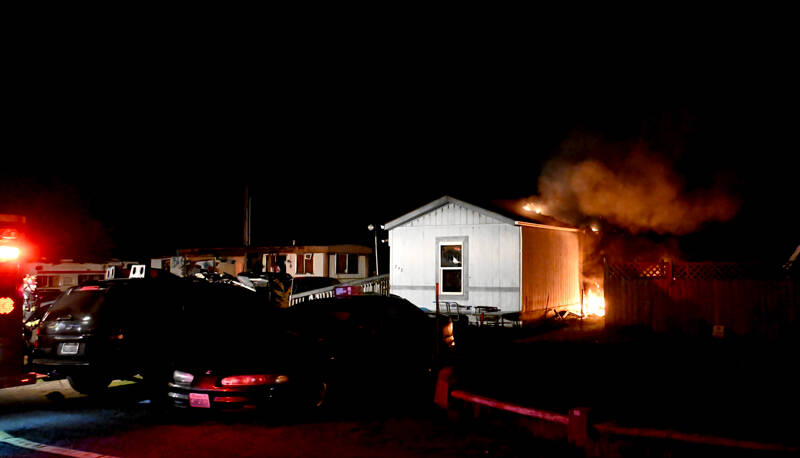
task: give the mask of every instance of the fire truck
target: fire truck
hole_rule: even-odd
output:
[[[26,242],[24,232],[27,218],[17,215],[0,214],[0,388],[36,383],[36,373],[25,372],[25,352],[23,322],[23,271],[22,264],[30,252],[30,245]]]

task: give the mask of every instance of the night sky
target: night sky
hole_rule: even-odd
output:
[[[739,202],[735,215],[725,221],[710,221],[691,233],[677,235],[641,230],[636,236],[662,242],[675,239],[688,260],[786,260],[798,244],[796,167],[798,114],[797,73],[776,53],[731,48],[708,59],[709,47],[684,60],[679,52],[656,52],[643,62],[592,54],[566,54],[552,62],[539,61],[517,49],[502,53],[484,49],[462,49],[445,54],[401,52],[367,53],[352,57],[267,53],[257,59],[220,52],[178,54],[72,55],[50,63],[47,72],[22,70],[7,108],[6,141],[0,175],[0,212],[26,214],[41,255],[56,258],[116,257],[129,259],[172,254],[178,248],[234,246],[242,244],[245,185],[254,199],[253,244],[374,243],[366,225],[385,223],[446,194],[477,204],[528,198],[540,194],[540,176],[554,158],[578,161],[595,158],[613,170],[639,149],[667,164],[682,192],[697,195],[712,189]]]

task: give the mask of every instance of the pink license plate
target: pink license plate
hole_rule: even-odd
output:
[[[210,403],[209,394],[191,393],[189,395],[189,402],[191,407],[205,408],[209,408],[211,407]]]

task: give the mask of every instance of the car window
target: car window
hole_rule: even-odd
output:
[[[54,303],[49,312],[47,318],[48,321],[53,320],[71,315],[75,316],[80,315],[84,315],[97,313],[106,298],[107,288],[97,287],[78,287],[71,290],[67,293],[60,296],[58,300]]]

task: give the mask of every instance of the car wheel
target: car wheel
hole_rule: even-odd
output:
[[[107,389],[111,381],[107,378],[93,375],[82,375],[80,376],[68,376],[67,378],[70,385],[74,390],[82,394],[89,395],[94,395],[102,393]]]

